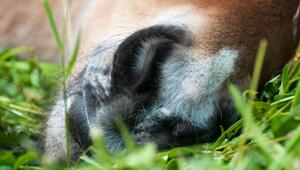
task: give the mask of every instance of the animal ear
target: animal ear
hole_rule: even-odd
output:
[[[112,74],[112,83],[113,87],[120,88],[126,87],[139,93],[144,93],[150,89],[154,87],[158,80],[156,77],[158,77],[159,67],[170,54],[177,45],[188,46],[192,46],[192,35],[190,31],[186,28],[181,26],[173,26],[157,25],[136,32],[127,38],[121,43],[116,52],[114,56]]]

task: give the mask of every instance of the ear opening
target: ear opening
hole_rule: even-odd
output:
[[[121,43],[116,52],[114,56],[112,74],[112,87],[117,89],[122,88],[127,88],[141,94],[147,93],[150,89],[154,89],[157,84],[159,75],[159,67],[178,45],[185,46],[187,47],[192,45],[192,34],[187,28],[180,26],[174,26],[156,25],[136,32],[127,38]]]

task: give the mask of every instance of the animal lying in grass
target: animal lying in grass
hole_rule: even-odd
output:
[[[81,153],[92,144],[89,133],[93,127],[102,129],[104,137],[108,150],[113,153],[123,149],[124,144],[115,121],[124,122],[133,138],[140,144],[150,141],[155,142],[161,150],[173,147],[209,142],[215,139],[221,132],[221,127],[226,129],[239,119],[234,110],[226,86],[227,82],[231,82],[237,85],[241,91],[248,87],[249,76],[252,71],[259,42],[262,38],[268,39],[269,45],[262,72],[261,81],[261,86],[273,75],[277,73],[292,55],[299,39],[297,15],[299,0],[184,0],[146,1],[122,0],[115,1],[104,0],[100,1],[85,1],[90,5],[82,11],[86,21],[83,29],[81,50],[78,62],[68,84],[68,100],[67,110],[70,114],[71,146],[72,159],[76,160]],[[56,159],[65,159],[66,153],[65,107],[63,98],[59,97],[49,117],[46,128],[45,149],[46,154]]]

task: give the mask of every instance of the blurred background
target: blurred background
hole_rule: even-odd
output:
[[[24,46],[34,48],[34,50],[39,59],[43,61],[48,61],[53,62],[58,61],[58,53],[55,42],[53,34],[49,25],[48,19],[43,7],[43,0],[0,0],[0,47],[9,47]],[[55,0],[49,0],[50,4],[52,8],[54,17],[57,22],[57,25],[60,30],[58,31],[63,32],[62,27],[64,11],[64,2],[72,3],[72,17],[75,21],[79,14],[79,10],[83,7],[84,0],[67,1]]]
[[[132,145],[128,152],[123,152],[118,155],[109,155],[104,149],[103,139],[98,136],[95,140],[95,145],[91,149],[96,157],[83,156],[76,169],[84,170],[91,169],[129,169],[133,170],[148,169],[165,169],[176,170],[193,169],[197,170],[200,168],[208,170],[249,169],[290,169],[300,169],[300,75],[300,60],[294,60],[285,66],[280,74],[276,76],[266,83],[265,88],[254,102],[247,97],[257,93],[250,90],[241,93],[231,85],[233,97],[238,109],[245,111],[241,116],[246,121],[239,121],[226,131],[214,143],[190,147],[175,148],[169,151],[163,152],[157,151],[154,145],[150,144],[142,148]],[[48,113],[55,98],[59,81],[63,77],[60,71],[59,62],[60,56],[43,4],[43,0],[0,0],[0,170],[32,169],[37,170],[44,169],[47,162],[42,156],[43,130]],[[72,7],[70,19],[75,27],[85,20],[84,15],[80,11],[89,5],[86,0],[49,0],[58,29],[61,33],[70,31],[65,31],[64,19],[66,15],[65,7]],[[64,169],[64,166],[53,167],[46,169]],[[300,45],[295,55],[300,57]],[[242,128],[247,129],[236,137]],[[63,37],[64,41],[68,41],[68,37]],[[132,140],[124,143],[132,144]],[[252,110],[251,114],[246,112]],[[69,2],[69,6],[64,4]]]

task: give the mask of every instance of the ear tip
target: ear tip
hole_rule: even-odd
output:
[[[187,46],[191,46],[193,44],[194,40],[194,36],[193,32],[185,25],[183,24],[180,24],[176,25],[172,25],[178,29],[179,31],[179,28],[182,32],[180,39],[181,37],[181,44]]]
[[[163,62],[170,54],[174,49],[176,45],[186,47],[192,45],[193,41],[193,36],[192,31],[183,25],[156,25],[140,30],[134,33],[128,37],[121,43],[114,56],[112,76],[112,79],[115,84],[130,86],[132,88],[136,90],[139,86],[143,86],[146,84],[151,84],[145,86],[151,86],[157,83],[157,74],[159,74],[158,68],[160,64],[159,63]]]
[[[191,46],[193,44],[194,40],[194,35],[193,33],[186,25],[182,24],[170,24],[168,25],[158,25],[158,27],[160,27],[164,28],[165,32],[165,34],[168,34],[174,37],[173,41],[174,40],[176,39],[177,42],[176,43],[186,46]],[[170,39],[172,39],[171,37]]]

